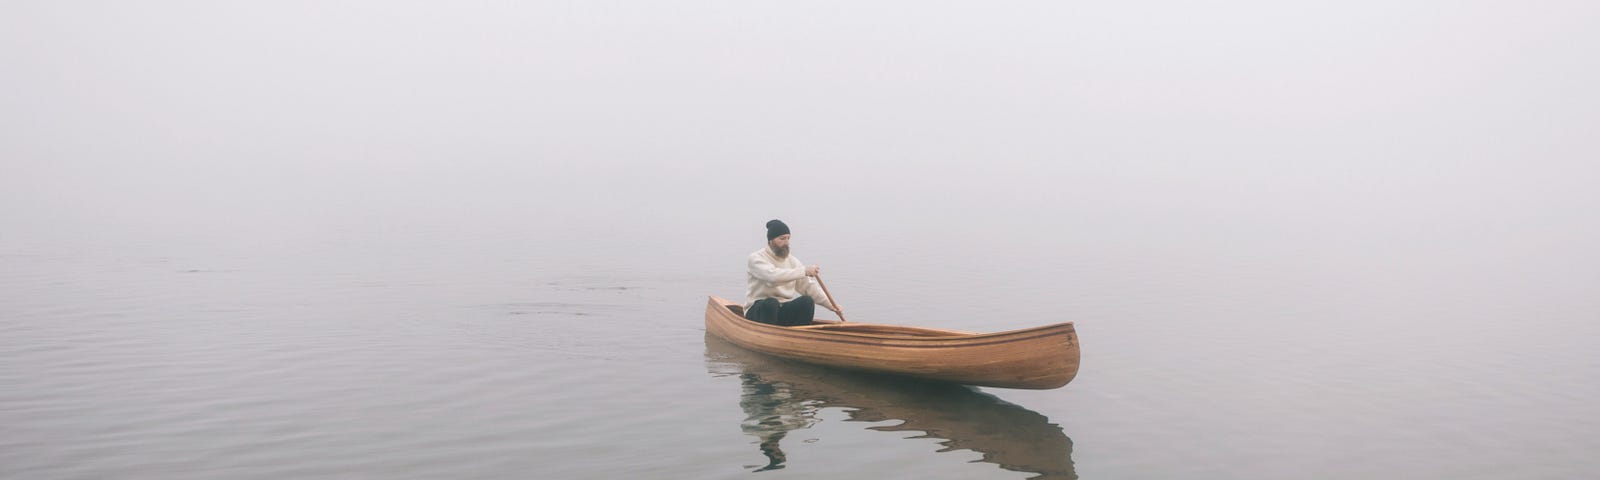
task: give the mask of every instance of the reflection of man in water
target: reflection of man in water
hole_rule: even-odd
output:
[[[790,430],[807,428],[818,421],[815,417],[815,407],[802,399],[795,398],[787,384],[780,382],[768,382],[755,374],[740,374],[743,387],[740,404],[747,417],[741,426],[743,431],[758,438],[760,451],[769,459],[769,464],[754,471],[782,469],[787,458],[778,444]]]

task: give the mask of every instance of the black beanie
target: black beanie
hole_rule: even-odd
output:
[[[766,223],[767,231],[766,237],[768,241],[785,234],[790,234],[789,228],[785,223],[780,220],[775,219]]]

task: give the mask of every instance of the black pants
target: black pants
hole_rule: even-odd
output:
[[[768,298],[755,301],[746,313],[746,318],[757,322],[782,326],[811,325],[815,315],[815,305],[813,299],[808,296],[801,296],[791,301],[780,303],[776,298]]]

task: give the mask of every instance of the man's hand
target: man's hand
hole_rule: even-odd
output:
[[[814,277],[818,275],[820,271],[820,267],[816,265],[811,265],[813,266],[806,267],[805,273],[807,277],[808,276]]]
[[[836,304],[834,305],[833,306],[833,311],[837,314],[843,315],[842,314],[842,306]]]

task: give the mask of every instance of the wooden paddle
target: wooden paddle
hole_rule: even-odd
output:
[[[814,277],[823,290],[830,304],[834,305],[837,309],[837,303],[835,303],[825,284],[822,280],[819,273]],[[842,322],[846,321],[841,312],[836,312]]]

